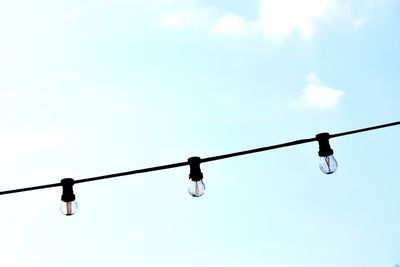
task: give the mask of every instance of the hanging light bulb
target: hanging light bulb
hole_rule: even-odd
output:
[[[198,197],[202,196],[205,192],[205,186],[202,179],[203,179],[203,175],[200,168],[201,159],[198,157],[192,157],[188,159],[188,160],[190,167],[189,179],[188,192],[194,197]]]
[[[319,151],[318,153],[320,157],[320,161],[319,166],[322,172],[326,174],[330,174],[334,173],[337,169],[338,165],[333,155],[333,151],[330,146],[329,141],[330,136],[329,133],[321,133],[315,136],[319,144]]]
[[[74,179],[70,178],[66,178],[61,180],[61,184],[63,189],[63,192],[61,198],[60,210],[64,215],[69,216],[75,214],[78,208],[77,202],[75,200],[75,196],[73,192]]]

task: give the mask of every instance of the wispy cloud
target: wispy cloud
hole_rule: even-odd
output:
[[[107,2],[104,0],[98,0],[86,4],[76,9],[66,13],[64,17],[65,20],[70,20],[76,17],[80,16],[104,5]]]
[[[361,17],[360,18],[354,19],[352,22],[353,27],[357,30],[361,28],[365,23],[365,18]]]
[[[343,95],[343,91],[326,86],[321,83],[318,77],[315,73],[311,73],[306,76],[307,83],[301,94],[298,98],[291,102],[290,107],[296,109],[314,109],[312,108],[321,109],[333,109],[338,105],[339,101]]]
[[[211,29],[211,33],[221,34],[240,37],[245,36],[256,33],[258,27],[258,23],[246,21],[242,16],[237,15],[229,13],[220,18],[219,20],[214,23]]]
[[[308,40],[312,39],[320,23],[330,21],[338,9],[337,0],[305,0],[301,1],[285,0],[263,0],[261,3],[260,15],[264,33],[269,38],[280,39],[284,39],[294,33],[298,32],[303,39]]]
[[[55,129],[8,129],[6,130],[1,130],[0,135],[0,147],[2,147],[2,152],[0,156],[0,160],[14,160],[24,156],[28,155],[34,151],[38,150],[58,148],[64,145],[65,141],[65,137],[62,131]]]
[[[28,90],[16,89],[4,89],[0,87],[0,99],[9,98],[16,98],[26,96],[28,95]]]
[[[350,5],[347,1],[333,0],[305,0],[301,1],[291,0],[260,0],[259,17],[253,20],[248,20],[239,14],[227,13],[222,12],[213,7],[201,7],[190,1],[191,8],[165,13],[158,18],[162,25],[172,28],[177,28],[181,29],[186,28],[196,28],[206,30],[215,35],[238,37],[245,37],[257,35],[263,35],[270,40],[281,42],[292,36],[298,35],[302,39],[306,41],[312,40],[316,34],[324,25],[332,23],[340,19],[345,19],[350,21],[355,28],[360,28],[364,23],[364,18],[360,18],[353,21],[350,16],[351,10]],[[175,3],[176,0],[161,0],[169,2],[171,1]]]
[[[158,19],[159,24],[165,27],[176,29],[181,29],[192,28],[203,27],[208,24],[210,20],[210,16],[215,12],[215,8],[201,7],[192,7],[176,11],[168,12],[160,16]]]

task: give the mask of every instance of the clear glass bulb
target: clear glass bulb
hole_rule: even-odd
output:
[[[189,178],[188,192],[194,197],[198,197],[202,196],[205,192],[205,186],[203,182],[203,180],[198,181],[194,181],[190,179]]]
[[[60,208],[61,211],[64,215],[69,216],[75,214],[77,212],[78,206],[76,201],[72,201],[68,202],[61,201]]]
[[[319,166],[322,172],[326,174],[330,174],[334,173],[337,169],[338,165],[333,155],[329,155],[331,156],[321,157],[320,156],[320,161]]]

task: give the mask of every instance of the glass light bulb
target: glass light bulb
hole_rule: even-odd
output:
[[[64,215],[69,216],[75,214],[77,212],[78,206],[76,201],[72,201],[68,202],[61,201],[60,208],[61,211]]]
[[[329,155],[331,156],[320,157],[320,161],[319,166],[322,172],[326,174],[330,174],[334,173],[337,169],[338,165],[333,155]]]
[[[190,179],[189,178],[188,192],[194,197],[198,197],[202,196],[205,192],[205,186],[203,182],[203,180],[198,181],[194,181]]]

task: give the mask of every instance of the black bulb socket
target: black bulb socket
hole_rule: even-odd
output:
[[[188,160],[188,161],[190,168],[189,179],[195,182],[197,182],[203,179],[203,175],[200,168],[201,158],[199,157],[190,157]]]
[[[70,202],[75,200],[75,196],[73,192],[74,179],[70,178],[65,178],[61,180],[61,183],[63,190],[62,194],[61,199],[63,202]]]
[[[323,132],[325,133],[320,133],[316,135],[316,138],[319,144],[319,150],[318,155],[321,157],[327,157],[333,155],[333,151],[331,148],[329,143],[330,135],[329,133]]]

